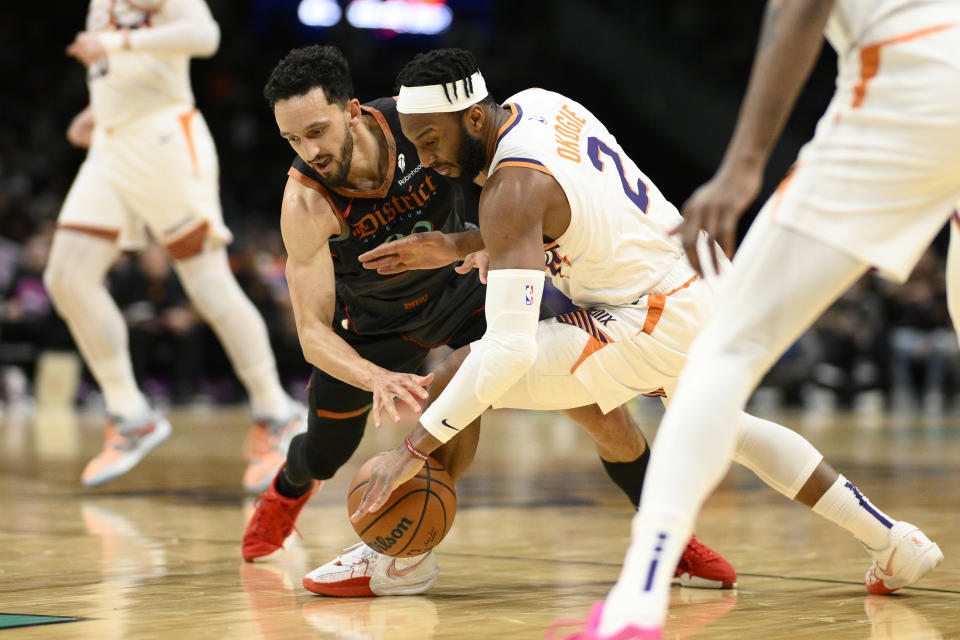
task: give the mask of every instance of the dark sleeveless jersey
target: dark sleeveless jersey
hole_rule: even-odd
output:
[[[324,186],[318,174],[298,156],[288,172],[290,177],[321,193],[341,221],[341,235],[330,239],[330,250],[333,257],[338,308],[338,317],[342,312],[348,318],[351,330],[361,334],[403,332],[424,326],[446,312],[438,307],[456,303],[453,291],[474,280],[471,276],[461,276],[453,270],[453,265],[434,270],[416,270],[397,275],[380,275],[374,270],[364,269],[358,259],[359,255],[384,243],[413,233],[438,230],[450,233],[464,230],[464,208],[462,191],[456,183],[421,165],[414,145],[402,136],[394,98],[380,98],[361,106],[365,117],[374,117],[381,128],[388,148],[388,172],[382,185],[376,190],[358,191],[343,188],[333,189]]]

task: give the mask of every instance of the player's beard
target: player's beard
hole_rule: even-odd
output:
[[[345,139],[340,149],[339,158],[332,160],[341,168],[336,173],[325,175],[318,173],[321,182],[326,186],[332,188],[336,188],[345,186],[351,165],[354,144],[349,125],[345,123]]]
[[[460,147],[458,151],[456,163],[460,168],[460,175],[455,179],[459,182],[467,184],[471,183],[484,167],[486,159],[486,151],[482,140],[471,136],[460,121]]]

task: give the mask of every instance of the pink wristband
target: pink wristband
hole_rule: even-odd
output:
[[[404,441],[406,447],[411,454],[420,459],[425,461],[429,457],[415,448],[407,436]]]

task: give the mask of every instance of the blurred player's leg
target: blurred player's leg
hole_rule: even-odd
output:
[[[666,609],[670,576],[665,568],[679,556],[700,505],[728,468],[738,433],[741,410],[756,382],[790,343],[844,290],[864,272],[867,266],[841,251],[771,223],[760,215],[734,262],[715,315],[696,342],[658,436],[658,447],[653,456],[640,511],[634,521],[631,545],[619,580],[608,597],[600,632],[609,633],[632,623],[650,626],[662,625]],[[653,520],[667,525],[653,530],[648,524]],[[676,466],[676,460],[688,461],[682,468]]]
[[[250,492],[264,491],[283,463],[289,443],[294,436],[306,429],[305,409],[291,400],[282,388],[264,321],[238,284],[230,269],[225,249],[217,246],[174,262],[175,269],[196,310],[216,333],[237,374],[250,396],[255,423],[248,437],[250,463],[244,475],[244,487]]]
[[[169,437],[171,426],[159,412],[151,411],[146,399],[137,386],[128,350],[128,333],[123,317],[105,285],[105,275],[120,253],[113,241],[71,229],[60,229],[55,234],[48,265],[44,275],[44,282],[59,313],[65,320],[83,357],[104,395],[109,418],[103,451],[88,463],[82,474],[82,482],[88,486],[95,486],[112,480],[132,468],[150,451]]]

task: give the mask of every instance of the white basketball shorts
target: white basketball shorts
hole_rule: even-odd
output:
[[[218,166],[215,145],[202,115],[190,105],[180,105],[155,112],[113,129],[95,128],[90,149],[66,197],[58,219],[58,227],[74,229],[113,239],[124,249],[138,249],[145,243],[144,227],[177,258],[179,253],[190,252],[191,239],[222,244],[230,241],[233,237],[223,222],[219,197]]]

